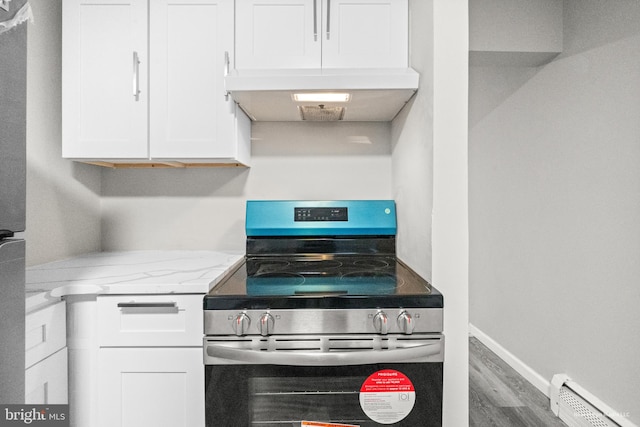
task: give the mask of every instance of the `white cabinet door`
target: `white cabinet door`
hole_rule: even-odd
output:
[[[150,7],[150,48],[151,66],[150,85],[152,93],[150,107],[150,157],[160,159],[235,157],[236,152],[236,140],[234,130],[235,103],[226,94],[224,84],[225,58],[233,54],[234,0],[153,0]]]
[[[406,68],[408,64],[408,0],[244,0],[236,4],[236,69],[367,68]]]
[[[323,0],[323,11],[322,68],[406,68],[408,64],[408,5],[407,0]]]
[[[68,404],[67,349],[66,347],[32,366],[25,371],[25,404]]]
[[[147,68],[147,2],[143,0],[64,0],[63,5],[63,105],[63,158],[147,158]]]
[[[235,68],[240,69],[284,69],[321,68],[321,0],[243,0],[236,2],[236,55]]]
[[[202,359],[202,348],[104,348],[99,350],[99,362],[100,368],[98,390],[99,409],[97,418],[101,427],[189,427],[204,426],[204,367]]]

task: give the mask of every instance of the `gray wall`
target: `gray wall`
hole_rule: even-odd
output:
[[[244,212],[246,199],[391,199],[390,123],[270,123],[253,123],[252,132],[252,168],[247,168],[102,170],[102,242],[104,250],[171,249],[244,249]],[[370,143],[355,142],[365,140]]]
[[[411,65],[420,75],[420,89],[392,123],[393,171],[393,195],[398,207],[398,255],[428,280],[432,279],[431,216],[433,208],[433,30],[433,5],[431,1],[410,1],[410,43],[412,47],[410,58]]]
[[[27,194],[26,207],[27,265],[33,265],[69,257],[85,252],[100,250],[101,244],[100,221],[100,172],[94,167],[72,163],[61,159],[61,0],[30,0],[34,16],[34,24],[29,24],[27,55]]]
[[[634,423],[640,423],[639,354],[640,250],[640,114],[640,3],[632,0],[567,0],[564,4],[564,53],[547,65],[539,68],[473,67],[470,74],[470,322],[548,380],[556,373],[565,373],[618,412],[624,412]]]

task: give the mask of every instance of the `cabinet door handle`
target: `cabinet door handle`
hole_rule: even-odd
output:
[[[138,54],[135,50],[133,53],[133,93],[134,99],[137,103],[139,100],[140,91],[139,80],[139,65],[140,63]]]
[[[228,51],[224,51],[224,68],[223,73],[224,77],[228,76],[230,69],[230,56]],[[230,94],[228,90],[226,90],[226,78],[224,84],[225,88],[224,93],[225,101],[229,101],[229,98]]]
[[[326,39],[329,40],[330,38],[330,16],[331,0],[327,0],[327,4],[326,27]]]
[[[226,51],[224,53],[224,64],[225,62],[224,71],[224,76],[226,76],[229,74],[230,66],[230,58],[229,53],[230,52]]]
[[[313,15],[314,41],[317,41],[318,32],[317,29],[318,25],[317,24],[317,0],[314,0],[313,3]]]

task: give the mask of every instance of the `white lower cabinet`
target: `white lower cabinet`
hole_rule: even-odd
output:
[[[205,427],[204,401],[204,369],[202,349],[203,324],[202,301],[203,295],[135,295],[97,296],[98,325],[97,386],[97,426],[105,427]]]
[[[98,418],[103,427],[203,427],[205,423],[204,416],[204,368],[201,348],[101,348],[99,352],[99,411]]]
[[[25,404],[66,404],[68,400],[67,358],[66,333],[65,302],[61,301],[44,308],[27,313],[25,322]]]
[[[68,400],[67,375],[67,349],[63,348],[47,358],[25,370],[25,404],[67,404]]]

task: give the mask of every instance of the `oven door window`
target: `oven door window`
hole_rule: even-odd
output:
[[[244,426],[277,427],[299,427],[301,420],[349,424],[364,427],[390,425],[399,427],[432,426],[441,426],[442,388],[442,363],[406,363],[327,367],[276,366],[272,365],[206,365],[206,411],[207,427]],[[407,409],[401,409],[395,420],[390,422],[381,419],[373,420],[371,406],[363,408],[360,396],[362,386],[371,375],[384,370],[398,371],[411,382],[415,391],[415,403]],[[380,399],[381,412],[394,410],[394,403]],[[399,400],[407,397],[401,393],[397,393]]]

